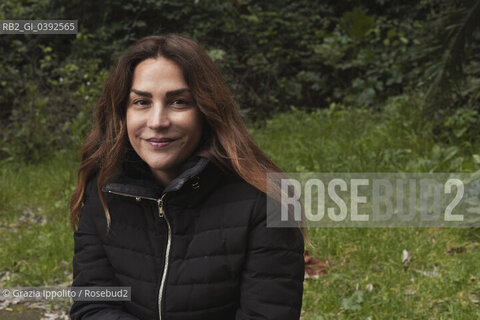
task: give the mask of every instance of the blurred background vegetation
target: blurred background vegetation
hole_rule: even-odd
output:
[[[0,279],[0,286],[70,285],[72,275],[73,237],[68,221],[68,201],[75,185],[79,149],[92,124],[92,110],[108,72],[124,50],[139,38],[153,33],[176,32],[192,37],[203,45],[222,71],[237,100],[252,135],[265,152],[285,171],[348,172],[477,172],[480,168],[480,0],[369,0],[295,0],[211,0],[112,0],[94,1],[72,0],[5,0],[0,3],[0,19],[78,19],[78,35],[0,35]],[[327,274],[316,280],[305,282],[303,319],[480,319],[480,237],[477,229],[310,229],[309,233],[315,248],[309,248],[311,254],[326,263]],[[402,250],[410,251],[412,258],[409,267],[402,264]]]
[[[277,113],[297,108],[309,112],[329,107],[332,103],[343,104],[353,108],[365,108],[373,112],[383,111],[390,98],[401,96],[414,97],[416,107],[423,110],[418,115],[418,121],[430,121],[435,138],[455,141],[466,136],[477,138],[480,128],[477,124],[480,96],[480,52],[479,31],[480,1],[429,0],[403,1],[383,0],[361,1],[306,0],[300,1],[274,0],[266,1],[232,0],[203,1],[197,0],[133,0],[128,2],[117,0],[92,1],[74,0],[68,2],[57,0],[9,0],[0,2],[0,19],[79,19],[78,35],[1,35],[0,40],[0,119],[2,127],[0,141],[0,159],[33,162],[40,160],[53,151],[77,149],[91,125],[91,109],[99,94],[106,74],[124,50],[140,37],[159,32],[176,32],[186,34],[201,43],[221,68],[239,103],[240,108],[248,120],[258,124]]]

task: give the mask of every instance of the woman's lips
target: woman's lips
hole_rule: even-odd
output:
[[[167,138],[150,138],[145,140],[149,145],[157,149],[164,148],[168,146],[176,140],[177,139]]]

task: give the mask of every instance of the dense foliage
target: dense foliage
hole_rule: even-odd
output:
[[[157,32],[180,32],[198,40],[222,69],[228,82],[236,96],[242,111],[249,119],[261,120],[279,111],[288,111],[292,106],[310,111],[327,107],[332,103],[341,103],[374,111],[382,110],[388,98],[404,94],[420,97],[418,107],[425,110],[423,117],[438,122],[431,128],[436,132],[450,131],[452,140],[466,134],[478,136],[473,126],[462,134],[462,125],[477,122],[480,97],[479,20],[474,18],[480,7],[480,0],[389,1],[383,0],[367,1],[298,1],[278,0],[264,1],[238,0],[222,1],[134,0],[127,2],[116,0],[94,1],[73,0],[68,2],[57,0],[8,0],[0,2],[0,19],[78,19],[80,31],[77,35],[1,35],[0,40],[0,120],[3,128],[0,139],[0,159],[37,161],[53,150],[66,150],[78,145],[91,125],[90,110],[99,94],[106,74],[122,52],[138,38]],[[424,93],[429,93],[429,99],[423,99]]]

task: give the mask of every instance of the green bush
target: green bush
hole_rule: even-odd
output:
[[[439,140],[435,134],[433,125],[424,119],[420,108],[421,100],[404,97],[397,97],[385,105],[382,112],[375,112],[367,108],[354,108],[336,104],[332,104],[328,109],[315,110],[309,113],[293,108],[290,112],[280,114],[266,121],[265,125],[251,130],[258,143],[282,169],[288,172],[310,171],[315,172],[452,172],[475,171],[479,165],[475,163],[473,155],[478,152],[478,141],[461,140]]]

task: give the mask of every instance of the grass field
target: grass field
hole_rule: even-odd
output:
[[[0,224],[1,236],[0,260],[1,284],[5,286],[17,285],[28,286],[39,286],[63,283],[70,280],[72,269],[71,262],[73,251],[73,239],[68,220],[68,200],[75,182],[75,163],[72,158],[65,155],[59,155],[40,164],[30,166],[13,163],[3,165],[0,170],[0,178],[2,182],[0,188],[0,201],[1,215]]]
[[[478,229],[418,228],[349,228],[337,229],[311,228],[309,232],[314,248],[307,248],[312,255],[327,263],[327,275],[305,281],[303,319],[480,319],[480,234]],[[307,114],[296,110],[276,117],[258,128],[252,128],[251,132],[260,145],[285,171],[348,172],[470,172],[478,169],[479,165],[475,160],[479,144],[445,143],[435,138],[414,115],[415,108],[407,103],[393,103],[391,108],[380,114],[373,114],[360,110],[354,111],[339,107]],[[0,286],[37,286],[67,284],[71,281],[73,246],[72,232],[68,222],[68,201],[76,179],[76,162],[73,153],[64,152],[35,165],[4,162],[0,169]],[[406,268],[402,263],[402,250],[408,250],[412,260]]]

